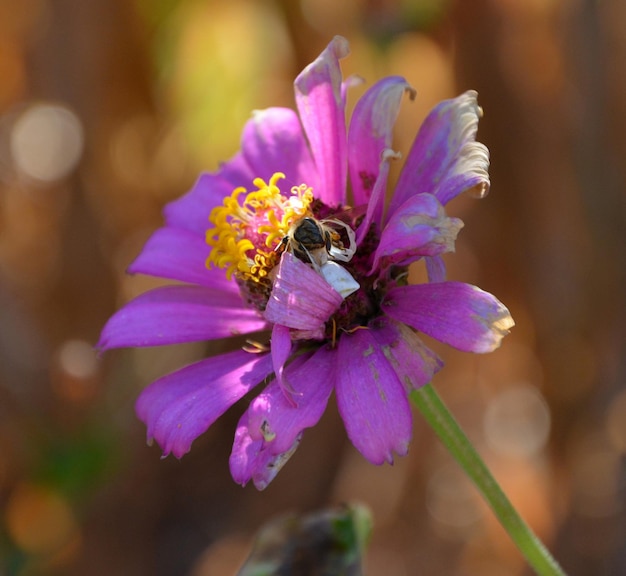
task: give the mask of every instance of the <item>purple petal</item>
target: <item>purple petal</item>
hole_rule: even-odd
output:
[[[237,153],[232,159],[222,165],[217,173],[206,173],[201,175],[188,193],[167,205],[164,210],[165,220],[169,226],[186,229],[205,237],[205,231],[212,226],[208,219],[212,209],[217,206],[222,204],[225,197],[230,195],[234,189],[241,186],[250,188],[255,176],[246,162],[241,153]]]
[[[304,429],[315,426],[323,414],[334,385],[336,358],[336,350],[321,348],[306,361],[295,361],[285,369],[285,378],[291,390],[295,404],[286,398],[278,383],[274,381],[256,398],[252,401],[248,411],[248,421],[249,433],[253,439],[264,439],[271,453],[278,454],[288,451]]]
[[[340,294],[330,286],[322,276],[290,253],[286,251],[281,257],[278,272],[264,315],[267,321],[299,330],[312,331],[319,331],[327,320],[339,307],[343,300]]]
[[[380,242],[376,250],[372,269],[376,269],[381,258],[385,257],[388,263],[406,262],[419,256],[434,256],[454,250],[454,243],[458,233],[463,225],[462,221],[456,218],[447,217],[443,207],[433,195],[427,194],[417,194],[407,199],[393,214],[382,232]]]
[[[154,382],[143,391],[136,402],[136,411],[139,417],[147,426],[148,441],[155,439],[163,450],[165,456],[172,453],[179,458],[189,451],[192,443],[196,438],[207,430],[209,426],[231,406],[255,386],[271,374],[272,368],[270,355],[254,355],[240,350],[210,358],[185,367]]]
[[[344,421],[348,436],[356,448],[371,462],[378,465],[386,462],[393,463],[393,450],[401,456],[407,453],[412,431],[412,421],[411,412],[405,389],[370,330],[363,329],[350,334],[342,334],[338,347],[336,393],[339,411]]]
[[[152,290],[141,295],[127,304],[110,318],[103,330],[97,347],[103,350],[122,347],[142,347],[207,340],[229,337],[261,330],[266,327],[266,323],[255,310],[244,308],[240,296],[215,289],[196,286],[167,286]]]
[[[177,228],[163,227],[154,232],[145,245],[139,255],[129,267],[128,272],[132,274],[139,273],[215,288],[226,292],[239,293],[236,282],[227,280],[224,270],[214,268],[208,269],[205,264],[209,249],[203,237],[187,230]]]
[[[437,355],[424,344],[411,328],[405,325],[383,317],[370,324],[371,332],[383,353],[395,371],[398,378],[405,386],[407,393],[430,382],[435,374],[442,368],[443,362]]]
[[[314,191],[315,196],[330,205],[345,204],[347,168],[347,153],[345,115],[345,107],[342,98],[342,77],[339,60],[349,54],[348,42],[340,36],[336,36],[318,58],[304,69],[294,82],[296,103],[305,133],[310,145],[313,158],[319,174],[319,188]]]
[[[414,100],[415,92],[401,76],[391,76],[381,80],[372,86],[358,101],[351,118],[348,136],[348,160],[355,206],[369,203],[374,185],[378,178],[379,170],[384,151],[391,148],[393,126],[397,117],[402,96],[406,90]]]
[[[300,121],[295,111],[287,108],[271,108],[254,112],[252,119],[247,122],[242,135],[242,151],[253,173],[267,182],[275,172],[281,172],[285,174],[285,182],[289,188],[305,183],[317,190],[318,182],[317,172],[301,127]]]
[[[344,79],[341,86],[341,95],[342,101],[345,107],[347,100],[348,91],[353,88],[361,85],[365,83],[365,81],[362,77],[353,74]]]
[[[229,460],[229,464],[233,480],[244,487],[251,479],[255,471],[255,466],[259,465],[260,468],[265,468],[267,461],[260,463],[259,456],[264,444],[264,440],[253,440],[249,434],[248,423],[248,412],[246,411],[241,417],[235,432],[233,447]],[[265,452],[269,455],[268,451]]]
[[[443,260],[440,256],[434,256],[432,257],[426,257],[425,259],[427,274],[429,282],[445,282],[447,274],[445,264]]]
[[[476,101],[477,94],[473,91],[469,91],[454,99],[444,101],[437,105],[424,121],[413,144],[399,178],[394,195],[390,203],[389,214],[391,214],[412,195],[422,193],[435,194],[439,200],[444,205],[457,195],[472,188],[480,196],[487,194],[489,183],[488,169],[489,165],[488,149],[482,144],[475,142],[478,120],[482,113]]]
[[[383,154],[378,173],[367,208],[365,217],[356,232],[356,241],[359,246],[370,229],[372,222],[377,223],[377,230],[380,230],[382,223],[382,219],[386,189],[390,166],[390,160],[400,157],[390,150],[386,150]]]
[[[230,461],[231,473],[235,481],[243,485],[252,479],[257,489],[262,490],[270,483],[298,446],[305,429],[316,424],[324,412],[333,387],[333,377],[335,365],[335,351],[321,347],[311,356],[299,356],[285,369],[285,376],[297,402],[297,406],[287,399],[277,382],[273,381],[251,404],[248,410],[241,418],[237,429]]]
[[[284,366],[291,353],[292,345],[289,328],[279,324],[275,324],[272,330],[271,343],[271,352],[274,372],[276,376],[277,383],[283,394],[287,393],[283,379],[283,372]]]
[[[248,414],[246,411],[240,420],[235,433],[235,437],[229,463],[232,477],[236,483],[245,486],[251,479],[258,490],[264,490],[276,476],[280,470],[291,457],[300,443],[301,437],[298,437],[291,447],[285,453],[275,454],[270,451],[267,444],[262,440],[253,440],[249,433],[248,422]]]
[[[428,335],[463,351],[483,353],[492,351],[498,347],[502,339],[514,324],[510,314],[506,307],[492,295],[474,286],[458,282],[441,282],[398,287],[388,292],[383,303],[383,309],[387,315]]]

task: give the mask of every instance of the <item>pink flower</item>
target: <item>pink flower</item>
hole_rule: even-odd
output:
[[[203,174],[189,193],[165,207],[165,226],[155,232],[129,270],[184,282],[144,293],[117,312],[104,327],[99,346],[102,350],[130,346],[149,346],[216,339],[249,333],[262,340],[271,329],[270,348],[242,349],[202,360],[163,377],[143,390],[135,410],[165,453],[179,457],[188,452],[193,441],[240,398],[257,386],[261,389],[240,418],[229,463],[236,482],[265,488],[297,447],[305,429],[318,423],[333,390],[351,442],[374,465],[393,461],[393,454],[406,455],[413,430],[408,392],[430,382],[443,363],[419,338],[418,331],[465,351],[482,353],[494,350],[513,323],[509,312],[495,297],[471,285],[446,281],[440,254],[451,251],[462,222],[445,214],[444,205],[463,191],[473,190],[482,196],[488,190],[488,150],[474,139],[480,114],[474,91],[439,104],[425,120],[407,157],[387,211],[383,207],[390,161],[398,155],[391,150],[391,134],[403,93],[415,94],[402,77],[387,77],[372,86],[357,103],[348,129],[345,117],[345,89],[338,60],[348,55],[348,41],[338,36],[295,80],[296,111],[275,107],[256,113],[244,128],[241,150],[215,173]],[[431,282],[418,285],[407,284],[407,265],[424,258]],[[347,208],[347,189],[351,190],[354,209]]]

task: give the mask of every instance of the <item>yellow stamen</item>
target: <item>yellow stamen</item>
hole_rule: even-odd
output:
[[[278,258],[273,250],[287,233],[291,225],[295,220],[311,214],[309,208],[313,198],[312,190],[305,184],[292,188],[290,196],[283,196],[277,183],[286,176],[281,173],[274,173],[267,184],[262,178],[255,178],[253,182],[257,189],[249,192],[243,187],[236,188],[224,201],[222,206],[215,207],[211,212],[209,218],[214,227],[206,231],[206,242],[212,249],[206,261],[207,267],[215,266],[225,269],[227,277],[231,278],[233,274],[245,280],[261,281],[277,263]],[[244,194],[243,203],[238,200]]]

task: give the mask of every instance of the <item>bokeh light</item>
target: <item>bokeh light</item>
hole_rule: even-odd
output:
[[[429,480],[426,497],[426,506],[440,533],[449,538],[467,538],[484,514],[484,509],[478,500],[478,494],[469,480],[455,463],[443,466],[432,474]]]
[[[5,513],[5,520],[10,536],[21,549],[28,553],[38,555],[52,555],[60,551],[78,537],[78,529],[77,520],[68,502],[58,493],[44,487],[28,484],[21,484],[15,488],[9,498]]]
[[[76,166],[83,152],[84,140],[82,125],[76,114],[66,107],[50,104],[34,104],[21,113],[14,125],[11,136],[11,150],[15,166],[22,174],[33,179],[48,183],[56,181],[68,175]]]
[[[536,387],[522,384],[508,388],[491,398],[486,411],[484,423],[485,437],[491,449],[503,456],[507,455],[530,458],[538,456],[544,448],[548,439],[550,430],[550,415],[545,401],[539,393]]]
[[[57,353],[55,389],[60,395],[69,400],[80,401],[91,398],[96,391],[97,377],[99,365],[93,345],[83,340],[69,340],[62,343]]]

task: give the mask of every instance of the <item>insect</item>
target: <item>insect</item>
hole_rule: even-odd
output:
[[[334,260],[349,262],[356,252],[356,246],[355,233],[349,225],[339,220],[331,219],[320,221],[310,216],[306,216],[294,222],[274,251],[280,255],[288,250],[300,260],[311,265],[344,299],[360,288],[358,283],[346,269]],[[342,227],[346,233],[342,236],[349,242],[346,249],[341,235],[331,224],[336,227]]]
[[[346,261],[351,259],[356,250],[353,230],[346,224],[338,220],[326,220],[320,221],[310,216],[306,216],[294,222],[275,250],[280,254],[287,250],[292,252],[297,258],[306,263],[310,263],[317,271],[330,259]],[[328,224],[339,225],[345,229],[350,245],[346,249],[341,241],[341,235]]]

